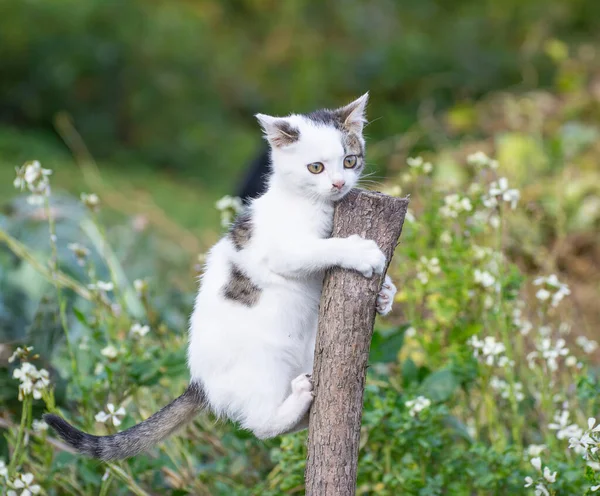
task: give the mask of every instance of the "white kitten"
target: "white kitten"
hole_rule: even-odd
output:
[[[367,277],[383,272],[386,258],[374,241],[355,236],[330,239],[334,205],[357,183],[364,165],[364,143],[362,132],[368,93],[343,108],[281,118],[258,114],[258,119],[271,146],[272,171],[266,194],[251,202],[226,235],[209,252],[191,320],[188,359],[191,375],[191,385],[183,395],[144,422],[114,436],[95,437],[76,430],[55,414],[44,418],[67,441],[83,453],[103,459],[124,458],[136,454],[167,436],[203,408],[208,407],[217,415],[234,420],[260,438],[268,438],[306,427],[308,411],[313,399],[311,378],[318,312],[324,273],[329,267],[338,266],[357,271]],[[390,311],[396,289],[387,276],[377,302],[377,311],[383,315]]]

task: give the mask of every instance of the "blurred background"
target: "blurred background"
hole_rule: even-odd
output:
[[[236,195],[253,179],[252,170],[264,160],[265,146],[253,115],[258,112],[280,115],[342,105],[370,90],[367,128],[369,187],[412,197],[411,211],[436,240],[441,231],[429,191],[454,191],[464,194],[474,174],[465,157],[480,150],[499,160],[501,173],[521,194],[520,205],[504,235],[503,252],[526,275],[555,272],[571,286],[574,308],[569,321],[592,337],[598,336],[600,261],[600,3],[596,0],[398,0],[315,2],[304,0],[196,0],[0,0],[0,228],[40,258],[52,255],[46,211],[28,203],[13,186],[15,168],[34,158],[53,171],[51,204],[59,241],[57,258],[64,273],[85,284],[90,269],[80,265],[66,244],[86,240],[95,267],[94,278],[114,281],[116,286],[147,278],[156,287],[151,302],[123,296],[122,306],[133,316],[150,323],[159,336],[176,335],[169,357],[174,390],[185,381],[184,347],[186,323],[204,253],[222,233],[221,215],[214,203],[225,195]],[[0,367],[18,344],[34,343],[44,365],[67,371],[62,327],[51,282],[33,264],[23,262],[16,244],[0,246]],[[208,468],[246,485],[261,479],[274,466],[266,454],[237,432],[222,451],[247,450],[243,462],[211,454],[216,462]],[[434,247],[407,232],[404,236],[406,265],[398,269],[399,279],[413,280],[422,250]],[[82,315],[92,307],[66,293],[76,312],[68,318],[75,339],[98,338]],[[408,176],[407,157],[422,155],[435,166],[424,184]],[[389,322],[403,329],[423,310],[423,322],[431,317],[415,302],[414,312],[399,308]],[[0,381],[0,401],[11,405],[9,418],[19,410],[13,380]],[[140,387],[152,386],[165,379],[160,368],[148,376],[127,372]],[[91,212],[79,201],[80,192],[97,193],[101,202],[100,213]],[[184,475],[172,473],[155,486],[187,487]],[[64,405],[68,372],[56,376],[57,403]],[[449,358],[422,344],[432,370]],[[95,465],[81,489],[98,481],[103,472]],[[217,477],[205,494],[220,494],[219,483],[234,491]],[[88,394],[82,384],[70,397],[80,402]],[[224,463],[239,463],[239,475],[231,475]],[[117,324],[109,334],[124,337]],[[467,257],[455,269],[466,270]],[[130,366],[142,360],[134,353]],[[96,390],[96,402],[107,399]],[[197,486],[190,494],[203,494]]]

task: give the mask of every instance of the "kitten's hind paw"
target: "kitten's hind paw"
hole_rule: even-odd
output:
[[[386,274],[381,290],[378,295],[376,303],[376,309],[378,313],[383,316],[387,315],[391,310],[393,305],[393,301],[397,290],[390,277]]]
[[[312,378],[310,374],[302,374],[292,380],[291,385],[293,394],[300,395],[307,393],[313,394],[313,382]]]

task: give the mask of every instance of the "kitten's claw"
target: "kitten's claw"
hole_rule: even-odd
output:
[[[391,311],[395,294],[396,294],[397,290],[390,277],[386,275],[380,292],[379,293],[377,298],[376,307],[377,312],[381,315],[387,315]]]

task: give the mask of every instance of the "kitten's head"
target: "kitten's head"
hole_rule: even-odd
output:
[[[365,109],[368,99],[368,92],[351,103],[336,110],[323,109],[304,115],[293,114],[286,117],[274,117],[262,114],[256,116],[271,147],[271,158],[274,177],[289,188],[306,196],[326,201],[336,201],[342,198],[357,182],[364,167],[364,141],[362,133],[365,116]]]

